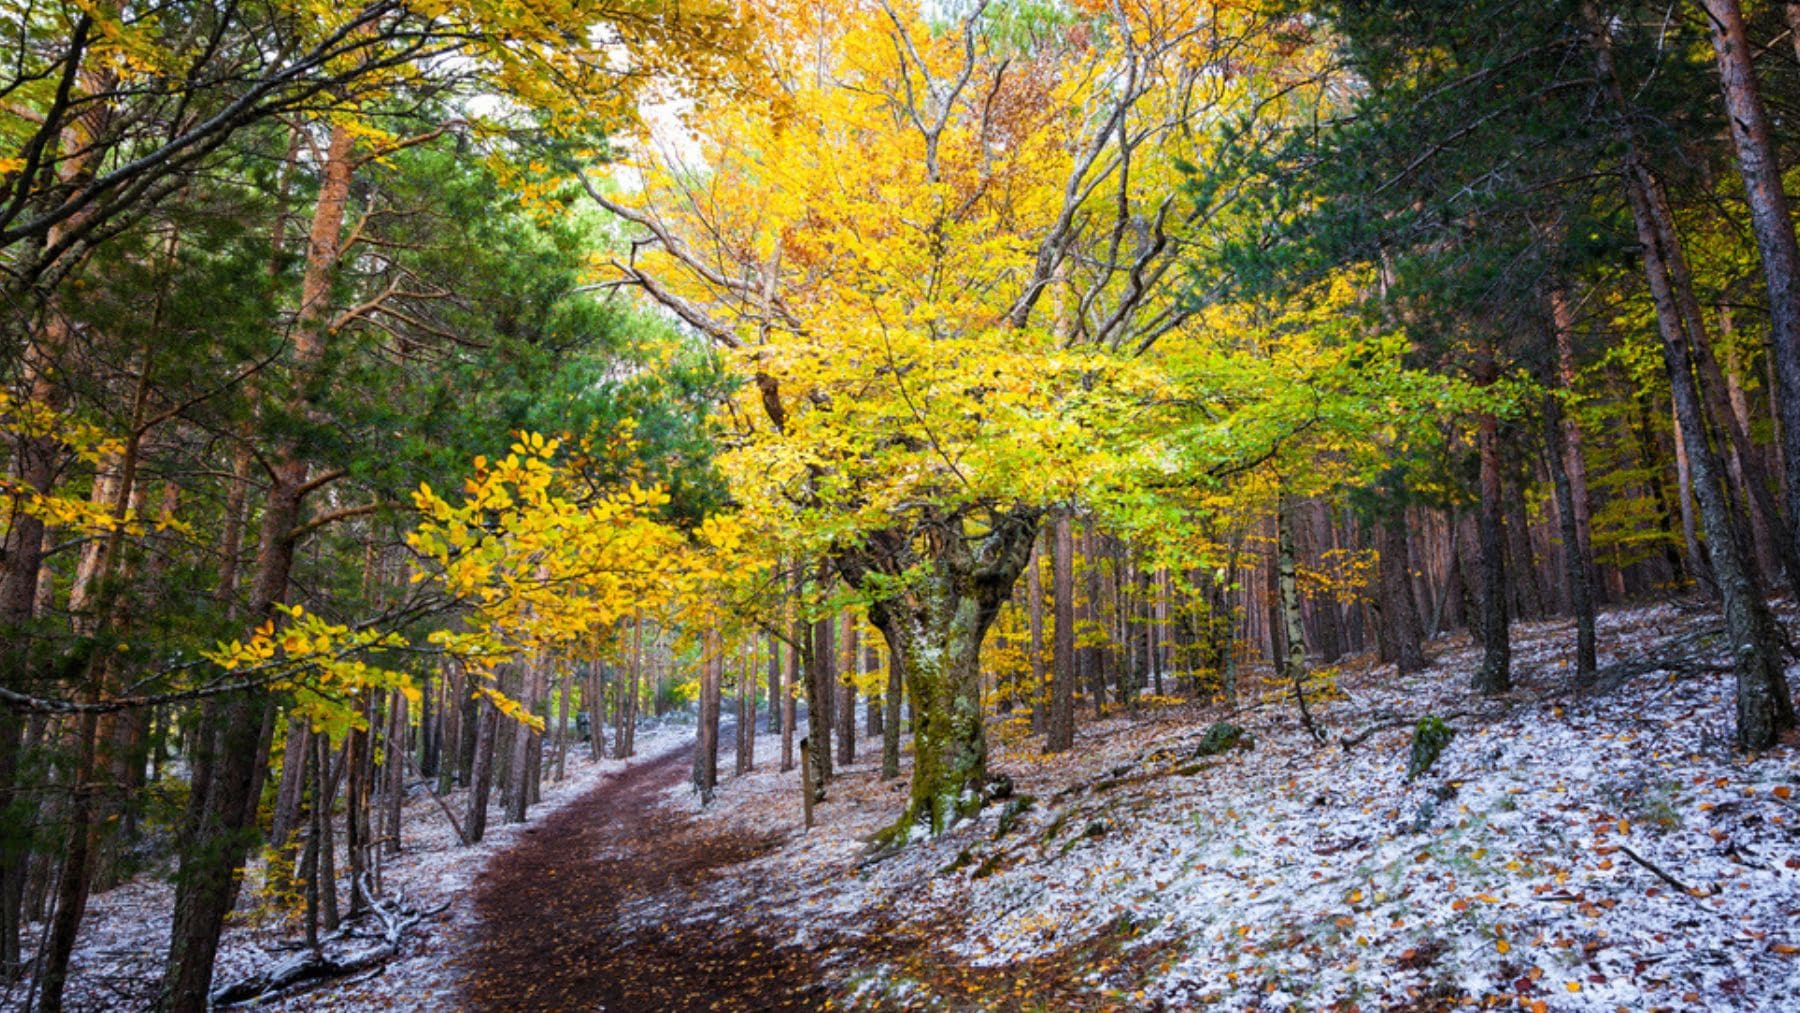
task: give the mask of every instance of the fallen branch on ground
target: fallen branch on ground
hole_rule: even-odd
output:
[[[367,902],[369,911],[382,923],[378,944],[372,948],[344,956],[330,956],[321,949],[306,949],[264,971],[249,976],[215,990],[211,997],[212,1004],[217,1007],[267,999],[278,993],[304,985],[310,985],[365,972],[372,975],[398,954],[401,939],[407,929],[448,908],[448,903],[427,911],[408,906],[402,894],[392,898],[372,895],[366,874],[355,885]],[[350,933],[342,932],[339,937],[348,937]]]
[[[1727,915],[1701,903],[1702,897],[1711,896],[1711,892],[1703,893],[1689,887],[1661,868],[1638,854],[1628,846],[1619,845],[1619,850],[1629,859],[1652,873],[1698,905],[1706,912],[1721,919],[1730,920]]]

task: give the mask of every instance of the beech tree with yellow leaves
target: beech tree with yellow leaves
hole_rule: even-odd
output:
[[[918,711],[911,801],[895,832],[940,832],[982,804],[987,763],[979,683],[981,641],[1024,568],[1045,509],[1099,493],[1131,465],[1130,424],[1161,382],[1144,365],[1163,343],[1180,341],[1198,308],[1183,261],[1233,207],[1232,189],[1192,190],[1179,167],[1225,157],[1228,133],[1240,143],[1319,99],[1320,78],[1301,53],[1268,60],[1269,24],[1252,9],[1227,3],[1176,2],[1050,10],[979,3],[935,16],[906,3],[770,5],[759,60],[778,85],[773,95],[690,118],[695,146],[643,137],[632,161],[642,186],[628,193],[589,182],[594,198],[637,230],[609,271],[718,344],[749,382],[732,410],[737,442],[721,459],[749,525],[778,532],[797,558],[821,558],[865,598]]]

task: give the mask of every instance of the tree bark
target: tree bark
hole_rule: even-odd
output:
[[[886,711],[882,729],[882,779],[888,780],[899,776],[900,758],[900,735],[902,680],[899,667],[890,656],[888,664],[888,677],[883,703]]]
[[[1080,624],[1090,645],[1081,649],[1085,680],[1093,696],[1095,718],[1103,717],[1107,697],[1108,665],[1111,643],[1107,635],[1102,606],[1102,584],[1100,558],[1093,521],[1089,520],[1084,526],[1082,542],[1082,566],[1085,588],[1084,611]]]
[[[209,702],[203,715],[200,752],[195,758],[196,780],[206,788],[193,794],[177,881],[173,925],[161,1007],[179,1013],[199,1013],[206,1008],[220,932],[236,894],[235,882],[253,831],[254,803],[262,772],[256,763],[262,732],[274,706],[267,691],[246,690]],[[295,384],[290,392],[290,409],[305,412],[305,393],[325,355],[331,283],[341,256],[341,235],[353,168],[354,138],[345,126],[333,125],[310,234],[294,341]],[[276,447],[250,599],[250,616],[254,623],[275,618],[274,606],[284,600],[295,549],[294,534],[307,491],[308,464],[291,436]]]
[[[1479,509],[1482,625],[1484,656],[1475,678],[1475,688],[1485,695],[1494,695],[1508,691],[1511,685],[1510,663],[1511,659],[1505,559],[1504,503],[1500,465],[1498,419],[1490,412],[1482,412],[1478,421],[1478,442],[1481,502]],[[1482,351],[1477,367],[1477,383],[1490,386],[1498,377],[1491,349]]]
[[[1073,691],[1076,671],[1075,665],[1073,587],[1073,542],[1072,523],[1067,508],[1053,511],[1052,586],[1053,610],[1053,649],[1046,751],[1053,753],[1069,750],[1073,745],[1074,717]]]
[[[1279,495],[1277,513],[1277,576],[1279,607],[1282,621],[1285,650],[1280,666],[1283,677],[1291,686],[1304,730],[1317,742],[1323,743],[1326,739],[1313,720],[1305,694],[1306,656],[1297,575],[1292,498],[1285,492]]]
[[[1049,706],[1046,694],[1044,656],[1044,629],[1043,596],[1041,573],[1041,548],[1043,540],[1041,536],[1034,544],[1033,555],[1027,567],[1028,582],[1027,586],[1029,633],[1029,650],[1031,706],[1031,729],[1033,733],[1042,733],[1046,730]]]
[[[929,536],[929,556],[914,557],[910,532],[883,532],[870,539],[871,547],[842,553],[839,567],[853,586],[866,591],[891,588],[893,576],[929,568],[903,592],[876,599],[870,606],[870,619],[886,638],[891,663],[900,667],[913,708],[914,764],[908,810],[886,835],[890,843],[904,839],[917,826],[936,836],[979,809],[985,800],[987,755],[979,660],[982,641],[1026,566],[1038,527],[1039,513],[1024,507],[993,515],[974,546],[960,516],[945,517]]]
[[[1800,250],[1773,140],[1769,118],[1760,94],[1739,0],[1702,0],[1709,17],[1721,88],[1748,202],[1751,221],[1763,267],[1771,311],[1770,345],[1782,396],[1779,400],[1782,439],[1789,545],[1800,545]],[[1793,4],[1784,4],[1790,26],[1800,26]],[[1799,31],[1793,43],[1800,55]],[[1792,558],[1783,561],[1792,569]]]
[[[1239,702],[1239,686],[1237,656],[1237,610],[1232,600],[1233,589],[1237,586],[1240,574],[1239,563],[1242,545],[1242,535],[1233,537],[1228,553],[1225,580],[1218,590],[1217,609],[1208,616],[1215,632],[1220,668],[1221,688],[1228,706],[1235,709]]]
[[[789,627],[789,639],[786,652],[784,686],[782,705],[783,722],[781,770],[785,772],[794,768],[797,715],[797,695],[805,690],[800,684],[802,646],[808,635],[808,628],[803,621],[796,619]],[[789,607],[797,610],[802,592],[802,576],[797,567],[790,588]]]
[[[385,772],[384,796],[387,824],[384,834],[384,852],[391,857],[401,854],[401,831],[405,790],[405,758],[409,755],[407,737],[409,726],[408,698],[397,688],[389,693],[389,729],[385,754]]]
[[[768,729],[772,733],[782,733],[784,729],[782,698],[786,693],[783,682],[782,647],[781,640],[772,632],[765,637],[765,646],[767,653],[766,681],[767,685]],[[783,770],[787,765],[787,761],[783,759]]]
[[[1561,418],[1562,405],[1555,391],[1546,392],[1544,415],[1546,447],[1545,458],[1551,473],[1558,509],[1564,574],[1569,584],[1571,606],[1577,623],[1577,654],[1576,681],[1579,686],[1592,683],[1596,670],[1596,638],[1594,601],[1590,582],[1591,566],[1578,522],[1572,480],[1563,466],[1560,444],[1566,431]]]
[[[702,664],[697,739],[693,760],[693,784],[700,794],[703,804],[710,804],[717,784],[717,768],[723,660],[717,633],[709,630],[705,635]]]
[[[1696,384],[1690,344],[1700,336],[1688,334],[1678,290],[1691,287],[1660,181],[1649,170],[1627,118],[1629,110],[1612,65],[1610,37],[1591,3],[1585,7],[1599,74],[1617,114],[1626,151],[1622,173],[1638,234],[1642,258],[1658,321],[1664,360],[1677,416],[1680,420],[1713,571],[1719,587],[1736,674],[1737,746],[1746,752],[1770,749],[1795,722],[1795,711],[1771,617],[1762,592],[1744,565],[1744,551],[1719,482],[1718,461],[1705,435],[1703,401]]]
[[[1422,671],[1426,665],[1423,649],[1424,630],[1412,589],[1412,565],[1403,480],[1396,477],[1387,513],[1378,526],[1378,575],[1383,641],[1389,648],[1400,675]]]
[[[837,763],[847,767],[855,762],[857,729],[856,725],[857,679],[860,674],[860,658],[857,632],[853,615],[846,609],[842,619],[842,636],[845,665],[835,687]]]
[[[473,761],[470,776],[471,789],[468,802],[469,808],[464,822],[470,843],[480,843],[485,833],[493,776],[493,764],[496,747],[498,712],[490,701],[483,699],[476,702],[477,712],[474,721],[474,740]]]
[[[1589,566],[1589,588],[1599,588],[1598,568],[1590,550],[1592,506],[1583,447],[1584,437],[1578,419],[1563,411],[1558,445],[1552,452],[1560,455],[1563,471],[1569,483],[1576,537]],[[1577,374],[1574,342],[1575,320],[1566,291],[1559,285],[1551,289],[1549,296],[1556,362],[1553,372],[1563,391],[1574,393]],[[1614,569],[1614,578],[1620,581],[1615,590],[1615,597],[1623,597],[1622,573]]]
[[[810,749],[814,783],[821,798],[831,775],[831,752],[830,745],[832,685],[834,678],[833,624],[829,616],[812,622],[810,630],[810,652],[807,658],[807,705],[808,733],[806,737]]]

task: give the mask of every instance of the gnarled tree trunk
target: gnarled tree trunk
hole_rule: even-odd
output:
[[[960,515],[935,521],[919,540],[910,533],[883,533],[870,538],[870,547],[845,554],[839,566],[855,586],[869,591],[888,583],[883,577],[924,569],[925,575],[908,582],[908,591],[872,602],[868,614],[889,645],[891,663],[900,668],[914,709],[914,767],[908,809],[890,831],[890,840],[901,840],[916,827],[937,835],[982,807],[987,777],[987,757],[979,665],[981,642],[1029,560],[1040,512],[1022,507],[994,515],[986,531],[972,547]],[[929,557],[915,555],[915,541],[928,545]]]

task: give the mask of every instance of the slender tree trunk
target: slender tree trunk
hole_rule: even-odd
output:
[[[846,767],[856,762],[856,740],[857,680],[860,674],[860,656],[858,638],[854,617],[847,609],[842,618],[842,635],[845,664],[842,675],[835,688],[835,702],[837,709],[837,763]]]
[[[6,688],[22,691],[33,689],[25,679],[30,667],[31,624],[37,603],[45,524],[34,514],[22,512],[8,519],[10,526],[4,534],[4,552],[0,554],[0,679]],[[24,833],[9,830],[0,846],[0,980],[11,980],[22,966],[20,943],[29,853]],[[22,828],[31,825],[31,803],[16,797],[15,789],[26,724],[12,709],[0,708],[0,818],[6,828]],[[52,488],[57,450],[51,439],[21,437],[13,449],[11,462],[17,486],[40,496]],[[32,397],[40,403],[47,403],[53,394],[42,350],[34,344],[26,352],[27,370],[32,373]]]
[[[755,767],[755,754],[758,656],[756,638],[750,635],[746,640],[740,691],[742,703],[742,714],[739,733],[740,751],[737,763],[740,774],[752,772]]]
[[[1390,648],[1399,673],[1404,675],[1423,670],[1426,664],[1423,648],[1424,631],[1412,590],[1410,545],[1404,490],[1396,479],[1393,501],[1389,503],[1388,514],[1378,526],[1378,573],[1383,640]]]
[[[570,713],[570,698],[573,687],[572,672],[564,662],[559,667],[557,682],[558,709],[555,733],[555,746],[556,758],[555,781],[559,783],[566,777],[566,757],[568,749],[567,732]]]
[[[1589,490],[1584,451],[1584,437],[1578,420],[1564,412],[1560,440],[1555,452],[1560,455],[1569,486],[1577,541],[1588,561],[1590,589],[1599,587],[1598,570],[1590,551],[1592,532],[1592,500]],[[1575,319],[1566,291],[1559,285],[1551,289],[1549,297],[1556,358],[1555,374],[1562,389],[1572,393],[1577,379],[1576,357],[1574,345]],[[1619,581],[1614,597],[1623,597],[1622,573],[1614,568],[1613,577]]]
[[[1546,458],[1552,477],[1558,508],[1564,574],[1569,586],[1571,603],[1577,625],[1577,685],[1586,685],[1592,682],[1596,671],[1596,639],[1594,602],[1589,579],[1592,569],[1588,561],[1588,552],[1578,524],[1572,483],[1563,466],[1559,445],[1566,431],[1561,418],[1561,403],[1553,389],[1545,395]]]
[[[865,721],[864,732],[872,741],[877,739],[884,734],[884,710],[882,694],[869,693],[865,695]],[[872,639],[866,642],[864,653],[864,673],[877,673],[881,671],[881,658]]]
[[[1243,536],[1241,532],[1233,536],[1228,550],[1224,581],[1217,589],[1217,606],[1209,617],[1215,637],[1220,669],[1221,689],[1228,707],[1235,709],[1239,702],[1237,611],[1232,596],[1241,576],[1240,563]]]
[[[55,909],[39,969],[40,1008],[60,1011],[69,963],[93,884],[95,862],[121,813],[106,804],[123,786],[99,753],[116,735],[117,719],[88,713],[75,718],[75,762],[66,814],[67,834],[58,877]],[[125,554],[124,530],[115,528],[84,561],[85,577],[70,595],[77,632],[89,638],[124,633],[129,625],[129,611],[122,607],[122,587],[134,577],[136,553]],[[96,482],[96,505],[120,522],[133,511],[141,513],[145,497],[136,477],[141,451],[141,423],[150,386],[151,356],[146,352],[131,414],[132,430],[109,481]],[[115,657],[97,648],[90,656],[79,689],[84,698],[95,702],[116,693]]]
[[[790,637],[785,655],[785,673],[782,705],[783,723],[781,768],[784,772],[793,769],[797,718],[797,696],[807,689],[801,685],[801,668],[802,646],[808,636],[808,628],[803,621],[796,619],[789,627]],[[789,600],[792,608],[798,609],[803,579],[797,569],[793,579]]]
[[[1090,519],[1084,526],[1082,551],[1085,592],[1085,611],[1081,624],[1091,644],[1082,650],[1086,680],[1092,694],[1096,719],[1103,717],[1107,694],[1108,670],[1111,648],[1110,637],[1105,635],[1106,626],[1102,609],[1102,574],[1094,522]]]
[[[754,707],[746,703],[747,698],[754,699],[754,692],[747,693],[746,683],[754,671],[754,657],[746,658],[740,652],[736,660],[737,676],[734,697],[734,708],[736,717],[734,750],[735,776],[740,776],[746,772],[747,731],[746,722],[754,716]]]
[[[401,832],[405,791],[405,758],[409,755],[407,737],[409,726],[408,698],[399,690],[393,690],[389,697],[390,718],[385,763],[385,795],[387,823],[384,835],[384,850],[388,856],[398,856],[401,852]]]
[[[899,776],[900,756],[900,736],[902,681],[899,667],[890,656],[888,663],[888,679],[883,701],[886,712],[882,729],[882,779],[891,779]]]
[[[631,621],[632,631],[627,670],[621,674],[619,684],[621,691],[615,705],[617,715],[614,750],[615,759],[628,759],[633,753],[637,706],[643,662],[643,638],[641,613],[636,613]]]
[[[1049,705],[1046,696],[1046,676],[1044,662],[1044,624],[1041,561],[1043,539],[1041,535],[1034,545],[1033,556],[1027,568],[1028,579],[1027,590],[1028,599],[1031,711],[1031,728],[1033,733],[1042,733],[1046,730]]]
[[[367,798],[369,755],[372,751],[369,731],[353,729],[346,738],[346,773],[345,847],[349,870],[350,898],[349,916],[354,919],[364,911],[365,900],[358,885],[366,868],[366,850],[369,837]],[[357,708],[367,718],[369,708],[366,690]]]
[[[1511,615],[1526,622],[1542,619],[1548,612],[1536,579],[1536,567],[1531,545],[1528,516],[1525,511],[1520,481],[1510,481],[1502,477],[1505,519],[1506,547],[1509,557],[1507,568],[1509,586],[1513,594]]]
[[[1509,621],[1507,602],[1503,489],[1500,466],[1498,419],[1490,412],[1482,412],[1478,422],[1481,502],[1479,512],[1482,593],[1481,597],[1484,656],[1475,678],[1475,688],[1486,696],[1507,692],[1511,687]],[[1477,382],[1486,387],[1497,379],[1492,350],[1485,350],[1477,367]]]
[[[305,938],[308,949],[316,953],[319,947],[318,931],[320,908],[320,841],[323,831],[323,764],[320,760],[324,744],[317,737],[309,736],[302,742],[290,741],[290,745],[301,745],[303,749],[299,766],[310,789],[311,795],[306,815],[309,822],[309,829],[301,861],[301,875],[304,886],[305,920]]]
[[[459,784],[468,787],[475,785],[475,770],[479,747],[480,699],[474,693],[474,688],[471,683],[475,676],[460,667],[455,689],[458,702],[458,735],[456,763]]]
[[[717,783],[718,736],[719,732],[723,664],[722,652],[717,633],[709,630],[705,635],[702,664],[697,741],[693,759],[693,784],[700,794],[703,805],[711,803]]]
[[[832,694],[835,661],[833,623],[829,616],[816,620],[811,626],[811,652],[807,660],[809,664],[807,695],[808,727],[807,741],[810,747],[814,781],[821,801],[832,772],[831,754]]]
[[[496,745],[498,712],[490,701],[483,699],[476,702],[477,713],[474,722],[474,740],[473,761],[470,780],[469,810],[464,822],[470,843],[480,843],[485,833],[493,776],[493,768]]]
[[[1769,118],[1759,91],[1739,0],[1702,0],[1709,17],[1725,106],[1749,205],[1752,231],[1755,235],[1769,295],[1771,322],[1769,341],[1783,397],[1779,401],[1786,498],[1789,544],[1800,544],[1800,250],[1775,148]],[[1800,26],[1800,17],[1792,3],[1783,4],[1790,27]],[[1800,33],[1797,29],[1794,45],[1800,55]]]
[[[588,717],[590,759],[598,761],[605,757],[604,734],[606,723],[605,717],[604,666],[597,658],[589,661],[583,687],[583,709]]]
[[[1736,671],[1737,745],[1746,752],[1768,749],[1795,723],[1794,707],[1774,629],[1763,594],[1744,564],[1744,547],[1739,540],[1719,480],[1717,460],[1705,437],[1702,397],[1696,387],[1689,341],[1698,339],[1683,330],[1690,321],[1683,315],[1678,290],[1692,287],[1679,256],[1678,242],[1661,184],[1644,163],[1638,140],[1627,124],[1628,107],[1612,66],[1610,37],[1591,3],[1585,10],[1591,30],[1599,75],[1619,116],[1626,149],[1624,176],[1653,302],[1656,307],[1665,365],[1688,456],[1713,570],[1719,586]]]
[[[436,776],[438,765],[438,745],[441,729],[439,712],[433,708],[434,695],[440,692],[441,678],[434,682],[431,671],[426,669],[420,676],[418,730],[416,741],[416,762],[420,777],[428,783]]]
[[[304,791],[305,760],[308,755],[308,744],[311,733],[307,722],[292,716],[288,718],[281,781],[278,789],[270,837],[273,844],[290,856],[295,845],[294,837],[300,829],[299,823]]]
[[[1046,752],[1054,753],[1068,750],[1073,746],[1074,718],[1073,688],[1076,676],[1073,593],[1073,540],[1072,523],[1067,509],[1058,509],[1052,513],[1053,539],[1052,557],[1053,650]]]
[[[1314,721],[1305,695],[1306,655],[1297,580],[1293,522],[1293,499],[1285,492],[1279,495],[1277,512],[1278,596],[1286,649],[1280,665],[1283,677],[1291,686],[1304,729],[1317,742],[1322,744],[1326,738]]]
[[[782,698],[786,692],[783,681],[782,648],[781,640],[773,632],[765,636],[765,646],[767,654],[766,681],[767,685],[768,729],[770,733],[783,733],[784,729]],[[787,762],[784,758],[782,769],[786,769]]]
[[[333,814],[340,781],[344,771],[343,754],[339,753],[338,763],[332,763],[328,737],[322,736],[315,737],[324,786],[322,800],[319,804],[321,833],[319,839],[318,867],[317,871],[322,922],[327,932],[336,931],[340,924],[340,914],[337,896],[335,834]]]

